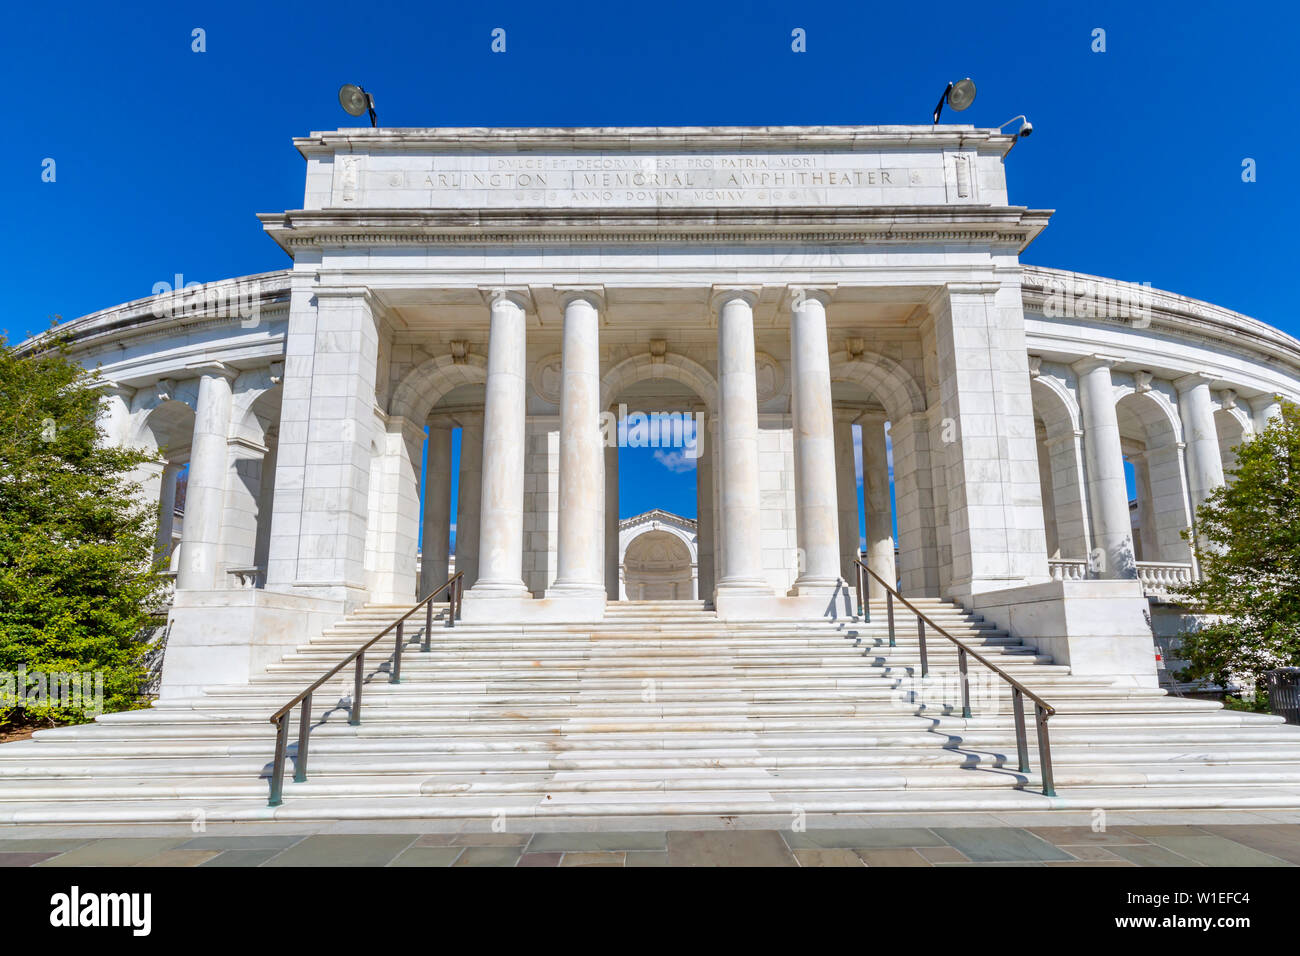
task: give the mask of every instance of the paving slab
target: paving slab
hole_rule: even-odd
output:
[[[686,831],[670,833],[668,837],[669,866],[796,866],[797,862],[780,834],[774,831]]]
[[[667,834],[663,832],[595,832],[577,833],[554,832],[534,834],[528,845],[529,852],[552,851],[572,852],[583,851],[624,851],[635,850],[664,851],[667,846]]]
[[[314,866],[336,867],[341,866],[351,867],[384,866],[415,841],[411,835],[344,835],[330,834],[310,836],[283,851],[265,865],[273,867]]]
[[[186,841],[180,838],[126,838],[96,840],[36,865],[45,867],[52,866],[131,866],[167,850],[175,848]]]
[[[512,867],[516,865],[521,855],[520,848],[516,846],[467,846],[452,866],[459,867]]]
[[[860,867],[864,865],[862,858],[857,853],[847,849],[822,849],[818,850],[801,849],[793,851],[795,857],[801,867]]]
[[[1017,828],[1008,828],[997,830],[966,828],[935,828],[934,833],[950,845],[955,846],[973,862],[1017,862],[1074,859],[1069,854],[1028,831]]]
[[[388,865],[394,867],[451,867],[465,849],[457,846],[413,846],[403,850]]]

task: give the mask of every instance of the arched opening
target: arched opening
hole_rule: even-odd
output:
[[[937,595],[943,586],[940,542],[947,516],[942,491],[945,479],[941,458],[930,450],[941,445],[942,436],[925,413],[925,399],[914,377],[896,361],[879,354],[862,353],[850,359],[831,363],[832,397],[836,414],[837,482],[840,504],[841,545],[850,575],[852,554],[860,548],[867,566],[907,595]],[[874,578],[869,579],[870,598],[880,600],[885,592]]]
[[[273,509],[282,389],[278,384],[250,393],[256,395],[236,413],[236,422],[229,445],[229,459],[223,516],[220,561],[230,579],[226,583],[238,586],[264,587],[270,543],[271,519]]]
[[[141,486],[141,497],[151,507],[158,506],[159,516],[155,546],[155,559],[168,570],[175,571],[179,565],[190,452],[195,419],[194,411],[188,403],[172,398],[166,398],[144,413],[131,444],[155,455],[157,460],[139,467],[133,477]]]
[[[465,571],[465,587],[472,586],[477,577],[477,550],[482,458],[482,420],[487,362],[480,356],[472,354],[458,358],[448,355],[426,361],[408,371],[394,389],[383,428],[372,450],[370,513],[366,559],[367,581],[374,600],[404,603],[423,596],[443,584],[454,571]]]
[[[1215,412],[1214,419],[1224,474],[1226,481],[1231,481],[1233,477],[1232,472],[1237,468],[1237,448],[1250,434],[1244,416],[1234,409],[1223,408]]]
[[[632,535],[623,551],[621,563],[623,575],[622,590],[623,599],[637,601],[670,601],[694,599],[697,595],[697,579],[695,562],[689,545],[679,534],[655,526]]]
[[[1190,563],[1190,548],[1181,533],[1191,525],[1185,477],[1176,424],[1168,409],[1149,393],[1131,393],[1120,399],[1116,407],[1124,459],[1131,468],[1135,559],[1141,562]]]
[[[1041,494],[1049,560],[1070,564],[1081,574],[1086,566],[1090,548],[1085,501],[1081,438],[1078,426],[1078,412],[1061,388],[1039,377],[1031,381]]]
[[[668,366],[650,362],[648,357],[623,363],[606,375],[602,384],[602,400],[607,411],[605,434],[616,444],[606,449],[605,527],[606,589],[609,600],[711,600],[716,576],[714,521],[717,500],[708,409],[713,396],[709,374],[693,363]],[[675,530],[637,532],[628,548],[628,522],[641,522],[655,514]],[[671,356],[679,363],[690,362],[679,356]]]

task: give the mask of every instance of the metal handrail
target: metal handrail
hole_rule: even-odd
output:
[[[890,584],[858,558],[854,558],[858,609],[858,616],[866,619],[869,606],[864,597],[869,597],[866,575],[870,575],[885,589],[889,639],[889,647],[896,647],[894,604],[895,597],[916,616],[922,677],[929,675],[926,639],[926,625],[958,647],[963,719],[971,718],[968,667],[968,657],[972,657],[1010,685],[1012,692],[1019,766],[1019,772],[1026,773],[1030,771],[1023,699],[1027,697],[1035,704],[1035,719],[1044,795],[1055,797],[1050,744],[1047,721],[1056,711],[1050,704],[999,667],[949,633],[904,597]]]
[[[313,693],[355,660],[354,686],[349,717],[350,726],[358,726],[360,722],[365,653],[368,649],[395,629],[396,633],[389,683],[399,683],[404,639],[404,625],[408,618],[421,608],[425,608],[425,623],[421,652],[430,652],[434,598],[447,590],[448,604],[445,626],[453,628],[461,613],[464,589],[463,572],[458,572],[359,648],[350,654],[272,715],[269,721],[277,727],[275,756],[273,760],[268,806],[274,807],[282,804],[283,779],[287,752],[289,718],[295,706],[301,704],[298,740],[294,776],[294,782],[306,782],[311,722],[311,705]]]

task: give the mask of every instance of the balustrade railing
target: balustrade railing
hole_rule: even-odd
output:
[[[353,691],[350,706],[349,725],[360,726],[366,650],[395,630],[395,646],[390,658],[389,683],[400,683],[401,664],[405,641],[404,630],[406,621],[419,610],[425,610],[425,618],[421,651],[429,652],[431,648],[434,600],[445,591],[449,594],[445,621],[447,627],[453,627],[460,616],[464,588],[462,572],[458,572],[397,619],[341,661],[277,711],[269,720],[277,727],[275,752],[271,772],[269,806],[274,807],[282,803],[283,781],[287,757],[289,720],[294,708],[301,705],[294,775],[294,782],[306,782],[307,776],[313,693],[351,663],[355,662]]]
[[[1035,704],[1035,721],[1043,792],[1047,797],[1055,796],[1048,724],[1048,720],[1056,712],[1052,706],[1013,677],[952,635],[904,597],[890,584],[860,560],[855,559],[858,616],[864,620],[868,619],[869,605],[869,575],[883,587],[885,592],[889,647],[896,647],[895,600],[916,616],[921,674],[923,678],[929,675],[927,640],[927,626],[957,647],[963,718],[972,718],[967,658],[973,658],[1010,686],[1017,746],[1018,772],[1030,773],[1028,742],[1024,709],[1024,698],[1029,698]]]
[[[1087,562],[1081,559],[1076,560],[1070,559],[1048,559],[1049,571],[1052,579],[1058,581],[1069,581],[1084,580],[1089,577]]]
[[[1193,568],[1190,563],[1137,561],[1136,565],[1138,577],[1142,584],[1144,591],[1149,594],[1166,594],[1193,581]]]

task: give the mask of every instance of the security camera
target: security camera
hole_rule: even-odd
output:
[[[1000,131],[1018,120],[1022,121],[1022,124],[1016,135],[1021,138],[1029,136],[1032,132],[1033,128],[1031,124],[1024,115],[1019,115],[1004,123],[996,128]]]

